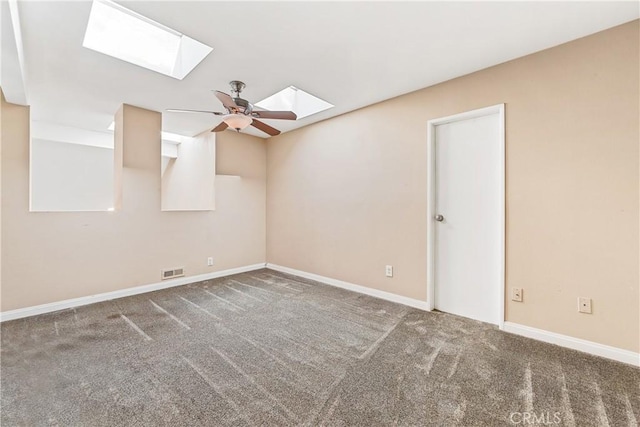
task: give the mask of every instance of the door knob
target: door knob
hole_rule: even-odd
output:
[[[439,222],[442,222],[444,220],[444,216],[440,214],[436,215],[434,219]]]

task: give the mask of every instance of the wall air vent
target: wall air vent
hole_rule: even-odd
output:
[[[178,277],[184,276],[184,267],[178,267],[180,268],[168,269],[162,270],[162,280],[170,279]]]

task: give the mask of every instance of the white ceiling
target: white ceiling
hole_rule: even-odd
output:
[[[295,122],[266,121],[282,131],[293,129],[553,46],[636,19],[640,16],[638,2],[242,2],[119,2],[131,9],[213,47],[213,52],[182,81],[153,72],[82,47],[91,2],[29,2],[19,2],[26,68],[26,79],[33,120],[105,132],[121,102],[159,111],[174,108],[221,110],[221,106],[211,92],[212,88],[228,92],[228,81],[238,79],[248,84],[242,96],[254,103],[291,84],[336,105],[331,109]],[[215,125],[221,120],[213,116],[163,113],[163,130],[192,136]]]

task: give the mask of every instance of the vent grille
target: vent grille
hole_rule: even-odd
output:
[[[184,276],[184,267],[180,267],[178,268],[168,269],[162,270],[162,280],[170,279],[178,277]]]

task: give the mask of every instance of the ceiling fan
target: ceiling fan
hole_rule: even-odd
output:
[[[268,111],[254,110],[254,106],[245,99],[240,98],[240,94],[246,85],[240,81],[235,80],[230,82],[231,91],[234,97],[219,91],[214,91],[215,96],[219,99],[227,111],[227,113],[200,110],[168,109],[167,112],[194,113],[201,113],[212,114],[222,116],[222,121],[219,125],[212,129],[212,132],[220,132],[230,127],[238,132],[250,125],[272,136],[280,134],[280,131],[256,119],[266,119],[297,120],[297,115],[290,111]]]

